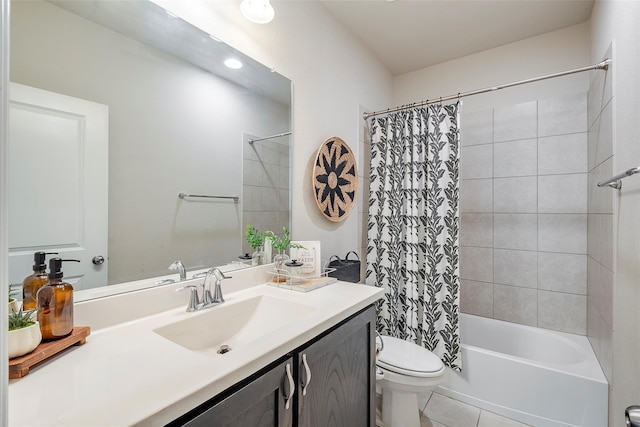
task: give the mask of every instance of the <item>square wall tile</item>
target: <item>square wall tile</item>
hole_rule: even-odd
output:
[[[493,283],[479,282],[468,280],[461,280],[460,297],[460,308],[461,312],[491,318],[493,317]]]
[[[537,214],[494,214],[494,248],[506,249],[537,250]]]
[[[264,209],[262,201],[263,188],[262,187],[243,185],[243,211],[248,212],[262,211]]]
[[[606,187],[598,187],[597,183],[608,179],[614,175],[613,168],[613,156],[609,158],[590,171],[588,175],[588,185],[587,189],[588,207],[588,212],[595,214],[609,214],[613,213],[615,204],[617,197],[617,192],[610,188]]]
[[[508,141],[531,138],[537,137],[537,101],[497,108],[494,111],[494,142],[503,141]]]
[[[558,252],[580,254],[586,254],[587,246],[587,214],[538,214],[538,250],[548,252]]]
[[[594,70],[590,72],[591,79],[588,94],[588,125],[592,126],[597,116],[602,110],[605,105],[611,100],[612,94],[612,86],[613,68],[616,64],[610,63],[607,71],[599,70]],[[612,58],[612,46],[610,45],[607,51],[601,59]]]
[[[473,213],[462,213],[460,217],[460,245],[470,246],[491,247],[493,246],[493,214]]]
[[[538,101],[538,137],[574,133],[587,131],[587,93],[579,93],[556,98]]]
[[[613,330],[604,323],[601,323],[600,344],[600,350],[597,356],[605,376],[610,382],[613,378]]]
[[[487,110],[471,112],[465,112],[463,108],[460,121],[461,125],[461,145],[465,146],[483,144],[489,144],[493,142],[493,110]]]
[[[602,318],[610,330],[613,326],[613,300],[614,272],[603,266],[600,271],[599,282],[599,289],[597,305]]]
[[[523,140],[495,143],[494,146],[494,151],[493,162],[494,166],[493,177],[499,177],[531,176],[537,174],[537,139],[527,139]]]
[[[538,212],[543,213],[587,213],[587,174],[568,174],[566,175],[550,175],[538,177]]]
[[[243,185],[264,186],[264,182],[266,178],[266,170],[261,162],[245,159],[243,161]]]
[[[588,254],[604,266],[613,271],[613,243],[614,239],[613,218],[613,214],[588,214]]]
[[[605,107],[596,121],[589,131],[588,138],[588,151],[589,155],[588,164],[590,170],[601,163],[605,160],[613,155],[613,103],[609,102]]]
[[[597,356],[600,350],[600,337],[601,333],[600,328],[602,323],[599,314],[590,300],[589,298],[587,301],[587,337],[597,358]]]
[[[587,256],[574,254],[552,253],[540,252],[538,255],[538,289],[577,294],[586,295],[587,289]]]
[[[587,301],[586,296],[546,291],[538,291],[538,326],[544,328],[565,332],[584,335],[586,334],[586,317],[587,319],[586,307]]]
[[[588,170],[588,153],[587,146],[588,134],[587,132],[545,137],[538,139],[538,175],[545,175],[562,174],[573,173],[586,173]]]
[[[493,211],[493,184],[492,179],[469,179],[460,181],[460,211],[463,212],[486,213]]]
[[[494,284],[494,317],[499,320],[507,321],[534,326],[537,326],[537,290],[534,289]]]
[[[535,176],[529,177],[494,178],[494,212],[501,213],[537,213],[537,181]]]
[[[525,251],[494,249],[494,282],[500,284],[524,287],[536,288],[537,284],[538,260],[538,253],[535,251]]]
[[[485,248],[464,246],[460,246],[460,278],[468,280],[486,282],[493,282],[493,249],[489,248]]]
[[[460,159],[459,163],[460,167],[460,179],[468,179],[489,178],[493,177],[493,144],[485,144],[487,145],[468,146],[462,147],[460,151]]]

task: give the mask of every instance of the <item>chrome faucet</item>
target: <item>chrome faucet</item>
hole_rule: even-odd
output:
[[[211,304],[219,304],[224,302],[221,286],[221,280],[231,278],[231,276],[225,276],[223,272],[217,267],[213,267],[208,271],[203,284],[203,292],[205,300],[209,299]],[[211,276],[215,276],[216,279],[215,284],[213,297],[211,296],[210,287]]]
[[[221,287],[221,280],[231,278],[231,276],[226,276],[216,266],[207,271],[205,278],[202,284],[202,298],[199,297],[197,286],[193,285],[184,286],[176,289],[177,292],[188,290],[190,291],[190,299],[186,311],[189,312],[198,311],[210,307],[224,303]],[[214,291],[213,295],[211,294],[210,285],[212,275],[216,278]]]
[[[186,280],[186,270],[184,265],[181,261],[177,260],[172,263],[168,268],[171,270],[175,270],[177,269],[179,271],[180,281],[182,281]]]

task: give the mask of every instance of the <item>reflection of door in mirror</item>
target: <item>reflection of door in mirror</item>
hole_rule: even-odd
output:
[[[77,289],[83,289],[89,284],[105,283],[107,279],[107,263],[92,267],[92,257],[107,254],[108,119],[109,110],[105,105],[13,83],[10,88],[9,180],[12,184],[9,196],[9,239],[10,283],[21,283],[23,278],[31,273],[34,251],[56,252],[62,259],[80,259],[80,268],[71,263],[65,267],[65,278]]]

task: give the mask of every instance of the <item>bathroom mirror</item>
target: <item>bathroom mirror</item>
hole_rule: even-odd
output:
[[[12,0],[10,66],[11,91],[9,156],[10,168],[9,211],[10,283],[19,283],[32,271],[33,251],[58,252],[62,258],[78,259],[82,262],[64,264],[65,277],[79,290],[173,274],[168,268],[174,260],[181,260],[189,271],[234,263],[247,249],[244,239],[245,224],[277,230],[289,225],[289,136],[283,136],[248,144],[249,140],[291,131],[291,81],[147,0],[77,1]],[[239,69],[225,68],[223,61],[232,57],[244,65]],[[93,248],[89,241],[94,234],[105,242]],[[219,197],[178,197],[179,193]]]

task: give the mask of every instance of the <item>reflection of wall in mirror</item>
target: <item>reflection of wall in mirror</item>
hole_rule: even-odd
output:
[[[183,201],[176,198],[179,192],[198,194],[240,195],[242,190],[242,140],[244,131],[259,135],[274,134],[289,129],[290,109],[148,46],[88,21],[46,2],[12,2],[11,55],[11,80],[21,83],[108,105],[110,110],[109,183],[109,284],[167,274],[168,264],[180,258],[189,269],[224,264],[234,260],[241,251],[242,231],[242,205],[227,201]]]

